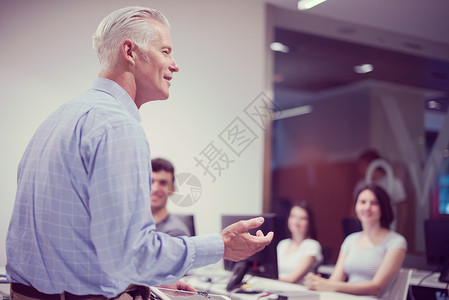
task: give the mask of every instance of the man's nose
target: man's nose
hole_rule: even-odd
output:
[[[173,59],[172,58],[172,62],[169,67],[169,68],[171,72],[179,72],[179,67],[175,60]]]

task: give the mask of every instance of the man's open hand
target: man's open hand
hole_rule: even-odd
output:
[[[225,248],[223,258],[233,261],[239,261],[249,257],[261,250],[273,240],[273,232],[269,232],[268,234],[264,235],[261,230],[257,230],[256,235],[251,235],[247,230],[256,228],[263,224],[265,218],[259,217],[248,220],[237,222],[228,226],[221,232],[221,236],[224,242]]]

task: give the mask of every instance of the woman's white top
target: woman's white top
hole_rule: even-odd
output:
[[[315,264],[312,265],[309,271],[313,271],[323,260],[322,252],[322,248],[319,242],[315,240],[311,239],[306,239],[302,241],[296,251],[286,254],[287,251],[292,241],[289,237],[289,239],[285,239],[279,242],[277,246],[278,272],[280,278],[284,278],[289,276],[294,270],[298,264],[304,257],[311,256],[315,258]]]
[[[363,232],[357,232],[350,235],[345,239],[341,247],[342,251],[347,255],[344,264],[344,271],[348,276],[348,282],[353,283],[366,282],[372,280],[383,260],[387,252],[393,249],[400,249],[407,250],[407,242],[403,236],[391,230],[389,233],[380,244],[372,247],[358,247],[357,242]],[[383,292],[379,296],[383,298],[395,280],[392,280],[385,288]]]

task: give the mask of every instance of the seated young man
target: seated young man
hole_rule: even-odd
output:
[[[170,161],[160,158],[156,158],[151,161],[152,165],[152,175],[151,198],[151,209],[156,225],[156,231],[164,232],[172,236],[190,236],[190,231],[184,222],[178,217],[169,213],[166,206],[168,198],[174,191],[174,184],[175,178],[174,171],[174,167]]]

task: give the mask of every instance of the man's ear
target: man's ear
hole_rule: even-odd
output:
[[[169,188],[168,194],[169,196],[173,194],[174,193],[176,188],[174,183],[172,183]]]
[[[127,39],[121,43],[120,51],[120,55],[124,60],[133,64],[134,65],[135,64],[136,56],[136,51],[137,47],[136,46],[131,40]]]

